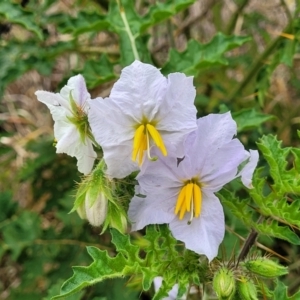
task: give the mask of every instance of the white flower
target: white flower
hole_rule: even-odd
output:
[[[84,79],[80,74],[69,79],[67,85],[63,87],[59,93],[53,93],[45,91],[38,91],[35,93],[39,101],[47,105],[52,115],[54,122],[54,135],[57,142],[56,146],[57,150],[56,153],[67,153],[68,155],[76,157],[78,161],[77,163],[78,169],[81,173],[86,174],[90,173],[96,157],[96,153],[93,149],[92,142],[88,137],[89,133],[87,115],[89,107],[87,102],[90,98],[90,95],[87,90]]]
[[[236,124],[229,113],[225,114],[214,114],[198,119],[198,129],[189,134],[185,142],[185,158],[178,164],[177,158],[173,157],[161,158],[153,164],[147,163],[143,172],[137,176],[140,187],[140,193],[146,195],[145,199],[135,195],[130,204],[128,213],[132,223],[132,230],[138,230],[149,224],[156,224],[169,223],[170,230],[175,238],[185,243],[186,248],[207,256],[210,261],[217,255],[219,245],[223,240],[225,228],[223,210],[219,200],[214,194],[226,184],[238,176],[238,166],[250,157],[239,140],[233,137],[236,133]],[[251,160],[252,168],[245,166],[248,180],[252,175],[248,171],[255,168]]]
[[[91,109],[88,115],[93,134],[96,140],[102,147],[107,167],[107,174],[112,177],[122,178],[139,169],[143,162],[146,152],[149,160],[156,160],[150,154],[150,148],[155,145],[165,157],[173,148],[179,158],[183,154],[180,147],[186,134],[196,129],[196,109],[193,104],[195,96],[195,89],[192,82],[192,77],[187,77],[181,73],[174,73],[165,78],[158,69],[150,65],[136,61],[129,66],[123,69],[120,79],[114,84],[109,98],[104,99],[98,98],[89,102]]]

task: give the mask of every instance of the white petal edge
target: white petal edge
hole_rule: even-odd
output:
[[[249,150],[250,155],[249,160],[247,163],[240,172],[239,175],[241,176],[241,180],[244,185],[245,186],[250,189],[253,188],[252,184],[252,180],[253,174],[258,162],[259,158],[259,154],[257,150]]]

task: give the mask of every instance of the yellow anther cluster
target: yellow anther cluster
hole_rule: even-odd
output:
[[[148,157],[150,160],[152,159],[150,155],[150,138],[152,139],[154,143],[160,150],[165,157],[167,155],[167,151],[164,144],[163,140],[160,134],[154,126],[148,123],[144,124],[141,124],[136,130],[134,136],[133,146],[132,159],[135,162],[138,156],[138,164],[141,165],[142,163],[143,156],[144,152],[144,150],[147,150]]]
[[[192,182],[187,182],[181,189],[178,196],[176,205],[175,210],[175,212],[176,216],[179,212],[179,219],[182,220],[186,212],[190,212],[191,216],[190,221],[194,218],[192,217],[197,217],[200,215],[202,202],[202,194],[200,186],[196,183]]]

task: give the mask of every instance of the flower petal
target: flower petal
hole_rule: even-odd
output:
[[[157,113],[160,104],[163,100],[164,90],[166,87],[167,82],[166,78],[162,75],[158,69],[151,65],[135,61],[129,66],[123,69],[119,80],[114,85],[111,91],[110,97],[120,108],[124,114],[133,115],[139,122],[144,115],[151,119]]]
[[[138,164],[131,159],[132,150],[132,146],[131,142],[121,144],[116,147],[102,147],[104,155],[104,159],[107,165],[107,170],[106,174],[112,178],[123,178],[135,171],[139,170]]]
[[[167,189],[164,194],[146,194],[145,198],[134,196],[130,203],[128,213],[129,218],[132,223],[132,231],[140,230],[149,224],[160,224],[169,223],[176,217],[174,211],[175,206],[176,202],[176,198],[178,194],[178,188],[173,188],[171,189]]]
[[[45,91],[36,91],[35,94],[40,102],[41,102],[47,105],[47,106],[51,111],[51,107],[63,107],[66,115],[71,115],[71,108],[70,103],[59,94]]]
[[[115,147],[116,152],[115,156],[118,156],[118,152],[123,151],[122,147],[118,148],[117,146],[122,143],[133,139],[134,134],[135,130],[134,125],[134,120],[129,116],[125,114],[120,109],[116,103],[109,98],[101,99],[103,98],[97,98],[89,101],[90,111],[89,109],[88,117],[92,132],[97,142],[103,147]]]
[[[238,172],[238,167],[245,159],[245,151],[243,146],[238,139],[233,139],[228,143],[224,146],[220,148],[215,151],[213,158],[206,160],[200,172],[200,181],[204,184],[204,188],[211,191],[216,192],[222,188],[225,184],[229,182],[235,178]]]
[[[184,141],[185,135],[190,132],[197,129],[196,116],[197,111],[194,105],[194,101],[196,93],[192,77],[187,77],[181,73],[173,73],[168,76],[168,83],[165,96],[165,100],[162,104],[155,118],[159,120],[156,128],[161,131],[163,140],[166,142],[177,146]],[[180,158],[184,155],[183,151],[178,151],[177,154]]]
[[[197,122],[198,127],[196,131],[196,135],[192,132],[186,139],[185,143],[186,155],[193,157],[193,164],[197,166],[200,171],[207,160],[214,160],[216,151],[231,141],[233,137],[236,133],[236,123],[232,118],[230,112],[222,114],[211,114],[204,117],[198,119]]]
[[[202,204],[202,209],[200,217],[193,219],[190,225],[188,225],[189,217],[187,214],[182,221],[175,217],[170,223],[170,229],[174,237],[179,240],[184,242],[186,247],[187,248],[194,251],[199,254],[203,254],[207,256],[210,262],[217,255],[219,246],[224,237],[225,230],[223,209],[218,198],[213,193],[203,193]]]
[[[85,144],[81,142],[80,136],[78,131],[77,131],[76,127],[70,124],[66,127],[59,126],[58,129],[63,132],[56,146],[57,150],[56,153],[65,153],[73,157],[77,157],[77,164],[79,172],[80,172],[86,175],[89,174],[92,169],[95,160],[97,156],[96,152],[93,149],[92,142],[86,139]],[[55,131],[58,132],[58,130]]]
[[[257,150],[249,150],[250,154],[250,156],[249,160],[242,170],[241,171],[239,175],[241,176],[242,183],[248,188],[252,188],[252,179],[253,173],[257,165],[259,157],[259,154]]]
[[[91,99],[91,97],[87,90],[85,81],[82,75],[78,75],[74,76],[69,79],[67,85],[66,85],[61,89],[60,93],[65,100],[69,101],[70,93],[72,93],[73,99],[77,102],[80,107],[85,108],[84,112],[87,112],[87,107],[84,106],[87,105],[87,100]]]

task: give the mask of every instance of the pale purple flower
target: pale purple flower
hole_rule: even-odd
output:
[[[54,135],[57,142],[56,147],[58,153],[64,153],[77,158],[77,165],[80,172],[87,175],[92,169],[96,157],[96,153],[93,149],[92,141],[88,138],[88,124],[87,115],[89,108],[87,101],[90,99],[90,94],[88,93],[84,79],[80,74],[69,79],[67,84],[61,89],[60,93],[53,93],[45,91],[38,91],[35,93],[39,101],[47,105],[52,115],[54,122]]]
[[[102,147],[107,168],[107,174],[111,177],[122,178],[137,170],[143,163],[146,152],[149,160],[156,160],[150,154],[150,148],[155,147],[166,157],[173,148],[177,156],[182,156],[182,143],[186,134],[196,129],[196,109],[194,105],[195,89],[192,82],[193,78],[180,73],[170,74],[167,78],[162,75],[159,70],[151,65],[135,61],[129,66],[123,69],[120,79],[114,85],[108,99],[99,98],[89,101],[91,109],[88,115],[93,134],[96,140]]]
[[[238,173],[239,164],[247,161],[250,156],[238,139],[233,138],[236,133],[236,124],[229,113],[223,114],[214,114],[198,119],[198,129],[188,135],[184,145],[185,153],[184,159],[179,164],[176,157],[161,157],[154,163],[147,163],[144,170],[137,177],[139,184],[139,193],[147,197],[134,196],[129,207],[129,217],[132,222],[132,230],[139,230],[149,224],[159,224],[168,223],[173,236],[177,239],[185,243],[186,248],[207,256],[210,261],[217,255],[219,246],[223,239],[225,229],[223,208],[214,193],[218,191],[226,184],[238,176],[244,176],[247,186],[251,185],[251,179],[258,157],[252,153],[250,160],[251,167],[245,166],[245,172]]]

